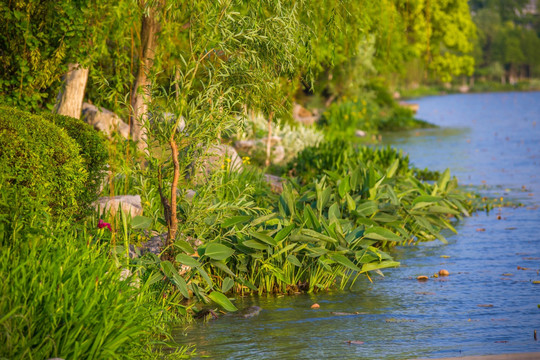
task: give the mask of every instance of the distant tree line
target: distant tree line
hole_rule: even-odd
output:
[[[473,20],[477,27],[477,45],[475,51],[476,68],[474,73],[486,79],[512,83],[525,78],[540,77],[540,9],[538,0],[470,0],[470,4]]]

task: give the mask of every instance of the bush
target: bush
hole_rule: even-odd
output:
[[[335,140],[322,143],[316,147],[308,147],[299,153],[296,159],[292,160],[287,166],[288,171],[293,175],[301,177],[305,183],[322,176],[325,171],[334,171],[339,173],[343,173],[350,169],[353,169],[362,164],[367,165],[371,163],[380,170],[386,170],[398,159],[397,175],[407,175],[413,171],[410,167],[408,156],[403,155],[402,152],[389,147],[385,148],[375,148],[363,146],[356,148],[349,142],[342,140]]]
[[[8,214],[12,217],[23,215],[30,208],[35,206],[38,202],[42,204],[46,212],[52,215],[65,216],[71,216],[78,210],[77,200],[83,192],[87,176],[87,172],[83,160],[79,154],[79,148],[75,141],[68,136],[66,132],[42,117],[11,108],[5,107],[0,107],[0,178],[2,190],[18,194],[12,198],[17,201],[0,204],[0,210],[2,214]]]
[[[88,209],[91,203],[96,200],[99,194],[99,189],[104,171],[106,168],[108,157],[108,153],[103,135],[81,120],[61,115],[50,113],[43,113],[42,116],[67,132],[68,135],[78,143],[79,147],[79,152],[85,164],[88,176],[83,193],[80,195],[78,203],[81,209]]]

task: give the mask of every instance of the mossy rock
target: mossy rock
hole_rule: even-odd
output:
[[[78,209],[77,199],[83,194],[88,177],[84,160],[80,155],[80,146],[65,131],[41,116],[32,114],[12,108],[0,106],[0,187],[3,194],[0,209],[1,213],[12,218],[16,216],[23,216],[27,210],[38,208],[54,216],[70,216],[76,213]]]

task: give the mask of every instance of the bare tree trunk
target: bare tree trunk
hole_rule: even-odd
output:
[[[86,68],[82,68],[78,63],[70,63],[68,66],[68,71],[64,78],[64,82],[62,90],[59,92],[54,110],[55,113],[79,119],[81,115],[82,107],[89,70]]]
[[[138,67],[132,91],[131,104],[132,110],[130,120],[130,133],[133,140],[138,142],[138,148],[142,150],[146,149],[146,131],[143,126],[143,124],[147,117],[147,103],[150,99],[150,84],[148,74],[151,70],[153,63],[153,58],[155,53],[157,29],[158,25],[155,18],[155,10],[151,8],[148,13],[143,16],[141,28],[141,48]]]

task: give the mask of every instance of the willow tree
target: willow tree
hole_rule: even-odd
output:
[[[162,36],[170,36],[171,41],[159,41],[157,54],[175,54],[157,58],[156,63],[173,79],[166,89],[155,88],[148,106],[153,119],[145,123],[149,131],[148,148],[151,152],[150,162],[157,175],[168,231],[167,248],[176,237],[178,228],[177,205],[177,193],[178,181],[187,179],[190,163],[204,155],[205,149],[215,144],[221,135],[237,131],[245,108],[260,110],[267,114],[283,112],[283,94],[281,83],[299,76],[304,55],[303,38],[309,31],[299,20],[298,13],[303,3],[269,0],[258,1],[224,0],[220,1],[187,1],[177,8],[171,7],[163,14]],[[158,77],[153,79],[155,84],[161,83]],[[183,120],[186,125],[178,127]]]

